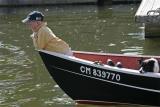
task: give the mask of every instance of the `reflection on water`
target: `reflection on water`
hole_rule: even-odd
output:
[[[95,5],[78,5],[74,6],[54,6],[46,7],[4,8],[0,8],[0,69],[0,107],[98,107],[100,106],[86,105],[78,105],[65,94],[51,78],[48,73],[43,64],[38,54],[34,49],[31,38],[29,36],[31,32],[21,21],[30,11],[34,10],[38,10],[42,11],[45,15],[48,22],[48,26],[53,30],[55,34],[69,43],[73,50],[89,51],[118,53],[127,54],[148,54],[159,55],[159,39],[144,39],[143,26],[139,24],[135,24],[134,19],[134,15],[138,6],[139,5],[116,5],[100,7],[96,7]],[[108,106],[111,107],[125,107],[123,106]],[[131,106],[125,106],[128,107],[133,107]]]

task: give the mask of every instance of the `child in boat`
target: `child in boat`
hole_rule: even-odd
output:
[[[29,14],[23,21],[22,19],[22,22],[27,24],[31,29],[33,33],[31,36],[33,40],[33,43],[36,49],[40,49],[54,52],[61,53],[67,55],[72,55],[72,53],[71,49],[67,43],[61,39],[56,36],[55,35],[49,27],[47,27],[47,23],[42,20],[44,20],[44,16],[41,12],[37,11],[34,11],[30,13]]]

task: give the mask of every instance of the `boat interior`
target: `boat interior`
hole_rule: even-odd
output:
[[[121,67],[129,69],[138,70],[142,67],[141,66],[142,61],[143,61],[147,59],[154,58],[158,60],[159,61],[160,61],[160,57],[156,56],[152,56],[136,55],[128,55],[118,54],[102,53],[86,52],[78,51],[74,51],[74,56],[78,58],[90,61],[92,61],[96,64],[98,64],[103,65],[103,64],[112,66],[116,66],[121,68]]]

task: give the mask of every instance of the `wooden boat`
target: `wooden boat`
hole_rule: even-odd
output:
[[[151,73],[153,72],[141,73],[139,71],[139,61],[143,59],[147,59],[148,58],[153,57],[159,60],[160,57],[156,56],[131,56],[116,54],[97,53],[87,52],[74,51],[74,56],[69,56],[52,52],[45,51],[43,50],[39,50],[39,53],[44,63],[50,74],[63,91],[74,100],[78,103],[99,104],[106,104],[110,103],[121,104],[130,104],[143,105],[160,106],[160,73]],[[122,62],[122,67],[111,66],[106,64],[107,59],[111,59],[114,63],[118,62]],[[101,61],[101,63],[95,63],[95,61]]]

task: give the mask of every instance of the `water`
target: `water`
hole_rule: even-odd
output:
[[[98,7],[94,5],[78,5],[74,6],[68,5],[70,6],[61,6],[39,7],[30,7],[4,8],[0,8],[0,74],[0,107],[99,107],[101,106],[85,105],[78,105],[63,92],[56,84],[51,78],[43,64],[43,63],[38,54],[34,49],[31,38],[29,36],[31,32],[21,21],[30,11],[34,10],[38,10],[43,11],[46,17],[45,19],[48,23],[48,26],[53,30],[55,34],[61,38],[69,43],[73,50],[87,51],[102,52],[106,52],[126,54],[140,54],[155,55],[159,55],[160,51],[159,49],[160,45],[159,39],[144,39],[144,29],[143,25],[134,23],[134,17],[135,13],[139,5],[114,5],[110,6]],[[125,107],[123,106],[108,106],[111,107]],[[134,107],[132,106],[124,106],[127,107]]]

